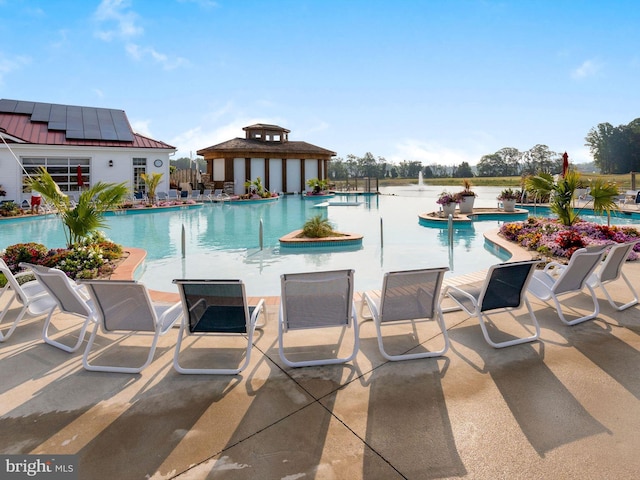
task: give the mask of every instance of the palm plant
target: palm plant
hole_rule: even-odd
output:
[[[526,187],[528,191],[533,192],[536,197],[541,198],[549,197],[549,209],[556,214],[563,225],[572,226],[579,218],[578,212],[574,209],[572,204],[575,191],[583,183],[580,172],[573,170],[569,170],[564,177],[556,181],[551,174],[543,173],[530,177],[526,181]],[[593,198],[593,208],[596,213],[606,212],[610,221],[610,210],[616,209],[615,198],[618,194],[617,186],[613,183],[599,179],[590,182],[590,193]]]
[[[147,191],[147,195],[152,204],[158,186],[162,179],[163,174],[155,172],[150,174],[142,173],[140,176],[145,185]]]
[[[332,224],[327,218],[323,218],[322,215],[316,215],[305,222],[302,232],[303,236],[309,238],[321,238],[330,237],[335,235]]]
[[[247,188],[251,190],[255,190],[255,193],[261,197],[265,198],[271,195],[270,194],[269,191],[265,190],[264,186],[263,186],[261,177],[257,177],[255,180],[251,181],[252,180],[247,180],[244,185]]]
[[[103,216],[105,211],[119,206],[128,193],[128,188],[125,183],[118,184],[99,182],[80,193],[76,206],[72,209],[67,195],[63,193],[45,168],[41,167],[37,176],[29,178],[25,184],[33,191],[39,192],[55,208],[65,227],[65,236],[69,248],[99,229],[107,226]]]
[[[607,225],[610,225],[610,221],[611,211],[619,209],[615,199],[619,194],[618,188],[616,184],[612,182],[608,182],[602,179],[597,179],[590,182],[590,186],[589,195],[593,198],[589,200],[585,206],[592,202],[594,213],[601,214],[606,212],[607,216]]]

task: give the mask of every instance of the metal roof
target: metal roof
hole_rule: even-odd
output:
[[[133,132],[124,111],[120,110],[12,100],[0,99],[0,128],[9,135],[25,143],[53,145],[100,146],[121,146],[147,148],[176,149],[171,145],[142,136]]]

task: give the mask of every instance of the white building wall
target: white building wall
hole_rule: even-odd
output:
[[[218,181],[222,182],[225,178],[225,159],[223,158],[221,159],[214,159],[212,167],[213,173],[212,181]]]
[[[233,162],[234,162],[234,183],[235,181],[234,190],[234,194],[241,195],[245,193],[245,189],[244,184],[246,182],[245,173],[245,158],[235,158]]]
[[[269,190],[276,193],[283,192],[284,190],[282,182],[282,159],[275,159],[271,158],[273,159],[269,159]]]
[[[305,159],[305,177],[304,181],[305,185],[305,190],[312,190],[307,186],[307,181],[314,178],[319,178],[318,165],[318,161],[315,159]]]
[[[300,186],[301,174],[300,170],[301,160],[297,159],[286,159],[287,177],[287,183],[285,191],[290,192],[296,192],[300,193]]]
[[[163,180],[159,186],[157,191],[168,190],[169,180],[169,165],[170,155],[174,152],[169,150],[121,148],[104,147],[100,148],[82,147],[9,144],[11,149],[18,159],[25,157],[45,157],[52,158],[81,157],[90,159],[90,180],[91,186],[99,181],[111,183],[119,183],[124,182],[131,190],[133,186],[133,158],[146,158],[147,162],[146,172],[151,173],[157,172],[163,174]],[[30,194],[22,194],[22,169],[5,144],[0,141],[0,183],[7,192],[6,198],[21,203],[23,199],[29,200]],[[154,160],[160,160],[163,164],[157,168],[154,164]],[[113,160],[113,166],[109,166],[109,160]]]
[[[251,158],[251,178],[244,180],[249,180],[253,181],[260,177],[264,186],[265,182],[265,162],[264,158]]]

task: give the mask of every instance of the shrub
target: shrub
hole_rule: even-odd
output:
[[[304,225],[302,233],[304,237],[313,238],[323,238],[332,236],[336,235],[333,229],[333,226],[328,219],[324,218],[323,219],[321,215],[317,215],[308,220]]]

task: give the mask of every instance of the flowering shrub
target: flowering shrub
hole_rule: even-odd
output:
[[[436,201],[437,204],[444,205],[451,203],[460,203],[460,198],[458,194],[454,194],[444,191],[440,194],[440,195],[438,199]]]
[[[41,244],[33,242],[17,244],[7,247],[3,255],[3,259],[13,274],[21,270],[18,263],[25,262],[35,264],[41,264],[46,257],[48,252],[47,248]]]
[[[640,233],[634,227],[600,225],[595,223],[579,221],[571,226],[566,226],[555,219],[535,217],[530,217],[524,222],[505,223],[500,229],[500,234],[509,240],[529,249],[544,255],[569,259],[577,249],[589,246],[606,245],[640,239]],[[639,257],[640,245],[636,245],[628,260],[635,260]]]
[[[89,237],[67,249],[54,249],[48,250],[43,244],[31,243],[18,244],[8,247],[4,253],[3,258],[13,273],[20,271],[19,262],[25,262],[63,270],[71,279],[86,278],[94,278],[110,274],[115,267],[110,262],[122,257],[122,247],[108,240],[99,232],[94,232]]]

